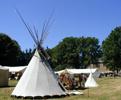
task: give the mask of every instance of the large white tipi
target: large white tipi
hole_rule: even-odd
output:
[[[54,76],[54,75],[43,60],[41,59],[37,50],[36,49],[35,53],[30,62],[28,65],[28,66],[18,83],[14,90],[13,91],[11,95],[13,96],[20,97],[32,97],[32,98],[36,97],[53,96],[57,96],[66,95],[65,91],[63,90],[58,82]]]
[[[44,23],[41,35],[39,36],[38,30],[34,27],[33,26],[33,31],[27,23],[26,25],[26,23],[18,10],[16,10],[20,18],[26,27],[29,33],[33,39],[37,47],[37,50],[36,50],[34,55],[31,60],[22,76],[17,85],[13,91],[11,95],[13,96],[22,97],[38,97],[53,96],[57,96],[66,95],[66,93],[64,87],[59,83],[55,77],[55,76],[48,62],[49,58],[50,58],[46,51],[43,49],[42,44],[48,33],[48,29],[50,25],[50,19],[46,22]],[[39,54],[38,52],[39,50]]]

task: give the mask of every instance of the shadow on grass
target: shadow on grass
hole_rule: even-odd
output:
[[[29,99],[40,100],[44,100],[49,99],[47,100],[52,99],[56,99],[61,98],[62,99],[66,97],[69,97],[69,95],[63,95],[59,96],[55,95],[56,96],[48,96],[40,97],[42,96],[37,96],[33,98],[34,97],[28,97],[30,96],[26,97],[23,97],[19,96],[21,97],[11,96],[11,98],[15,99],[15,98],[24,100],[27,99],[28,100]]]
[[[14,87],[16,86],[0,86],[0,88],[9,88]]]

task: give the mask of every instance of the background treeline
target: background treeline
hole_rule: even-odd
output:
[[[50,61],[49,61],[53,69],[58,70],[66,68],[86,68],[91,64],[97,64],[99,59],[103,59],[102,60],[107,67],[112,70],[117,70],[117,71],[121,69],[121,27],[116,27],[116,28],[112,30],[112,31],[107,38],[103,41],[102,45],[99,44],[99,40],[97,38],[93,37],[67,37],[63,39],[60,43],[53,48],[46,48],[46,50],[50,56],[51,57]],[[0,33],[0,65],[14,66],[18,66],[27,65],[33,55],[34,49],[30,49],[23,51],[21,49],[17,41],[11,39],[10,37],[3,33]]]
[[[3,33],[0,33],[0,65],[7,66],[18,66],[27,65],[32,55],[33,51],[33,50],[30,49],[25,51],[22,51],[18,43],[17,42],[17,41],[11,39],[10,37]]]
[[[66,68],[85,68],[89,65],[93,63],[94,64],[96,64],[97,63],[99,58],[100,58],[102,53],[101,51],[101,47],[100,47],[98,39],[97,39],[93,37],[78,37],[80,38],[74,37],[66,37],[68,38],[64,38],[58,45],[51,49],[47,49],[47,51],[51,57],[52,66],[57,70],[63,69]]]

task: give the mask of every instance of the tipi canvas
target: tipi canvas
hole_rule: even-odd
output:
[[[36,50],[35,53],[27,67],[27,68],[19,81],[17,85],[13,91],[11,95],[13,96],[22,97],[36,97],[53,96],[57,96],[66,95],[66,94],[59,84],[57,80],[54,76],[54,75],[51,70],[50,70],[45,62],[41,59],[39,55],[38,50]]]
[[[97,87],[98,85],[94,79],[92,73],[90,73],[89,77],[88,77],[86,82],[85,83],[85,87],[89,88],[93,87]]]

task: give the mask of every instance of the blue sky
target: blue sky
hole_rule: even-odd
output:
[[[53,18],[55,20],[49,31],[49,35],[48,36],[44,42],[43,46],[46,47],[53,47],[59,43],[64,37],[70,36],[74,36],[78,37],[85,36],[95,37],[99,39],[100,43],[104,40],[115,27],[120,26],[121,26],[121,0],[0,0],[0,32],[8,34],[11,38],[16,40],[19,44],[20,45],[22,50],[24,50],[28,48],[32,48],[34,47],[34,43],[28,32],[16,13],[14,9],[14,8],[18,8],[22,15],[28,24],[29,23],[30,25],[34,25],[33,24],[41,31],[43,23],[50,15],[52,11],[54,11]]]

